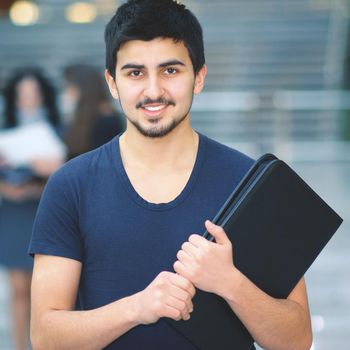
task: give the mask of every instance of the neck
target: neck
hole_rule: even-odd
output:
[[[120,147],[122,159],[125,167],[136,165],[151,171],[158,171],[162,169],[166,170],[189,165],[193,165],[197,154],[198,144],[198,134],[190,127],[189,123],[184,123],[184,125],[180,125],[164,137],[156,138],[152,138],[144,136],[138,132],[135,128],[128,128],[120,138]]]

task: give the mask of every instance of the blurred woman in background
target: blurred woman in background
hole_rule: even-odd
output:
[[[16,184],[2,180],[0,185],[0,264],[9,272],[10,289],[12,293],[12,303],[15,347],[19,350],[24,350],[28,347],[29,334],[30,288],[32,265],[32,259],[28,256],[27,252],[32,226],[40,196],[45,182],[31,181]],[[54,89],[38,69],[26,69],[18,72],[11,78],[4,90],[4,128],[10,130],[37,123],[48,124],[57,131],[59,127],[59,119],[56,107]],[[63,161],[63,158],[49,159],[33,158],[30,165],[32,173],[43,179],[47,178],[50,174],[58,168]]]
[[[65,139],[69,154],[69,159],[91,150],[107,142],[124,130],[124,125],[123,121],[112,105],[106,83],[97,69],[91,66],[82,64],[67,66],[64,71],[64,75],[66,86],[63,94],[62,105],[63,114],[68,114],[69,123],[65,135]]]

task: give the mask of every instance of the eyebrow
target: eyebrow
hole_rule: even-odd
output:
[[[186,66],[185,65],[184,63],[180,61],[175,59],[176,60],[170,60],[163,63],[159,64],[159,67],[163,68],[164,67],[176,65]]]
[[[165,68],[163,67],[178,65],[184,66],[186,65],[182,62],[178,60],[170,60],[159,64],[158,67],[161,68]],[[136,69],[140,70],[146,68],[144,67],[146,66],[137,64],[131,63],[130,63],[123,65],[121,68],[121,70],[130,69]]]

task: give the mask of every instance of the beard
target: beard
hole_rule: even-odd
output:
[[[166,125],[158,125],[162,119],[160,118],[149,119],[149,123],[154,124],[150,127],[144,128],[139,122],[134,120],[128,116],[124,111],[124,113],[127,119],[143,136],[151,138],[160,138],[165,136],[172,132],[179,125],[184,121],[189,114],[193,101],[193,94],[186,112],[181,116],[175,118]],[[144,104],[151,103],[159,103],[163,102],[167,104],[175,107],[175,102],[171,101],[165,101],[161,98],[153,101],[148,99],[143,102],[137,104],[136,109],[141,108]],[[120,100],[119,101],[120,105],[123,111],[122,104]]]
[[[158,124],[159,119],[154,119],[149,121],[155,125],[150,127],[149,128],[145,128],[139,123],[126,116],[127,118],[143,136],[153,138],[158,138],[163,137],[170,133],[171,132],[180,124],[185,120],[188,114],[187,112],[185,115],[179,118],[172,120],[169,124],[161,126],[156,125],[157,124]]]

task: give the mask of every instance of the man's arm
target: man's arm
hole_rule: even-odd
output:
[[[290,294],[287,299],[276,299],[263,292],[238,270],[234,267],[232,255],[232,244],[221,227],[214,225],[207,221],[206,226],[207,230],[215,237],[216,243],[210,242],[198,235],[193,235],[183,245],[177,256],[179,260],[174,263],[175,271],[192,282],[197,288],[214,293],[224,298],[249,331],[257,343],[266,349],[275,350],[309,350],[312,342],[311,322],[304,279],[301,280]]]
[[[32,290],[31,337],[33,349],[38,350],[46,349],[55,350],[76,349],[87,350],[100,349],[105,347],[126,332],[139,324],[147,324],[156,322],[161,317],[168,317],[176,320],[189,319],[189,314],[193,309],[192,301],[195,291],[193,285],[186,279],[174,273],[162,272],[143,291],[116,301],[97,309],[85,311],[74,311],[75,302],[81,273],[82,264],[78,261],[66,258],[36,254],[33,273]]]
[[[224,297],[232,309],[242,321],[250,332],[255,341],[264,349],[277,350],[283,349],[304,350],[309,350],[312,343],[311,325],[305,283],[303,277],[299,282],[287,299],[276,299],[271,297],[259,289],[248,279],[241,273],[237,276],[232,278],[231,288]]]

